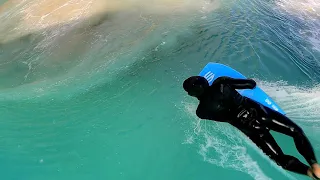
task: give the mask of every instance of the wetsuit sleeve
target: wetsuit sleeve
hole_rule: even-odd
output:
[[[256,87],[256,82],[252,79],[237,79],[224,76],[217,78],[214,82],[214,84],[227,84],[234,88],[235,89],[252,89]]]
[[[210,113],[204,109],[199,106],[196,111],[196,115],[201,119],[208,120],[218,121],[221,122],[225,122],[227,121],[222,118],[222,117],[215,115],[214,115],[211,113]]]

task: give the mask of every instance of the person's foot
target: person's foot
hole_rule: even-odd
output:
[[[307,172],[307,175],[313,179],[314,180],[314,178],[313,173],[311,168],[309,168]]]
[[[316,163],[312,165],[312,169],[315,176],[316,175],[320,180],[320,165]]]
[[[309,169],[307,173],[308,175],[309,176],[314,179],[320,179],[320,168],[319,164],[316,164],[316,163],[312,165],[310,169]]]

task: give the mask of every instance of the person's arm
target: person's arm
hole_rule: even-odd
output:
[[[227,122],[227,121],[220,117],[216,115],[211,114],[213,113],[208,114],[210,113],[200,107],[198,107],[196,111],[196,115],[201,119],[206,120],[210,120],[220,122]]]
[[[224,76],[217,78],[214,82],[214,84],[228,84],[232,87],[236,89],[254,89],[256,86],[256,82],[252,79],[237,79]]]

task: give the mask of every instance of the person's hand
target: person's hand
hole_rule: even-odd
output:
[[[252,82],[253,88],[251,89],[254,89],[255,88],[257,84],[256,84],[255,80],[254,80],[250,78],[247,80],[250,80]]]

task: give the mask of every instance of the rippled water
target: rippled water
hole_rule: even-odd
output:
[[[320,105],[318,82],[319,82],[320,36],[319,3],[311,0],[305,1],[276,0],[272,1],[249,0],[227,1],[204,1],[198,2],[190,0],[195,6],[183,6],[178,0],[176,5],[169,5],[163,0],[164,8],[158,9],[159,5],[148,4],[133,10],[119,10],[112,13],[105,13],[74,21],[70,21],[63,16],[65,24],[37,30],[36,20],[29,21],[35,27],[26,29],[27,24],[7,20],[24,17],[18,10],[25,10],[28,5],[2,10],[0,16],[3,23],[0,27],[1,34],[0,64],[0,113],[2,114],[0,130],[0,166],[3,179],[181,179],[235,179],[305,179],[299,175],[286,172],[273,163],[239,132],[227,124],[199,121],[195,116],[196,102],[183,92],[181,85],[185,78],[198,73],[207,62],[218,62],[230,65],[249,77],[256,79],[258,83],[289,115],[296,122],[303,128],[313,144],[317,155],[319,155],[319,116],[318,109]],[[297,152],[291,139],[275,133],[277,140],[286,152],[302,158]],[[33,1],[22,1],[29,5]],[[134,3],[144,4],[142,0]]]

